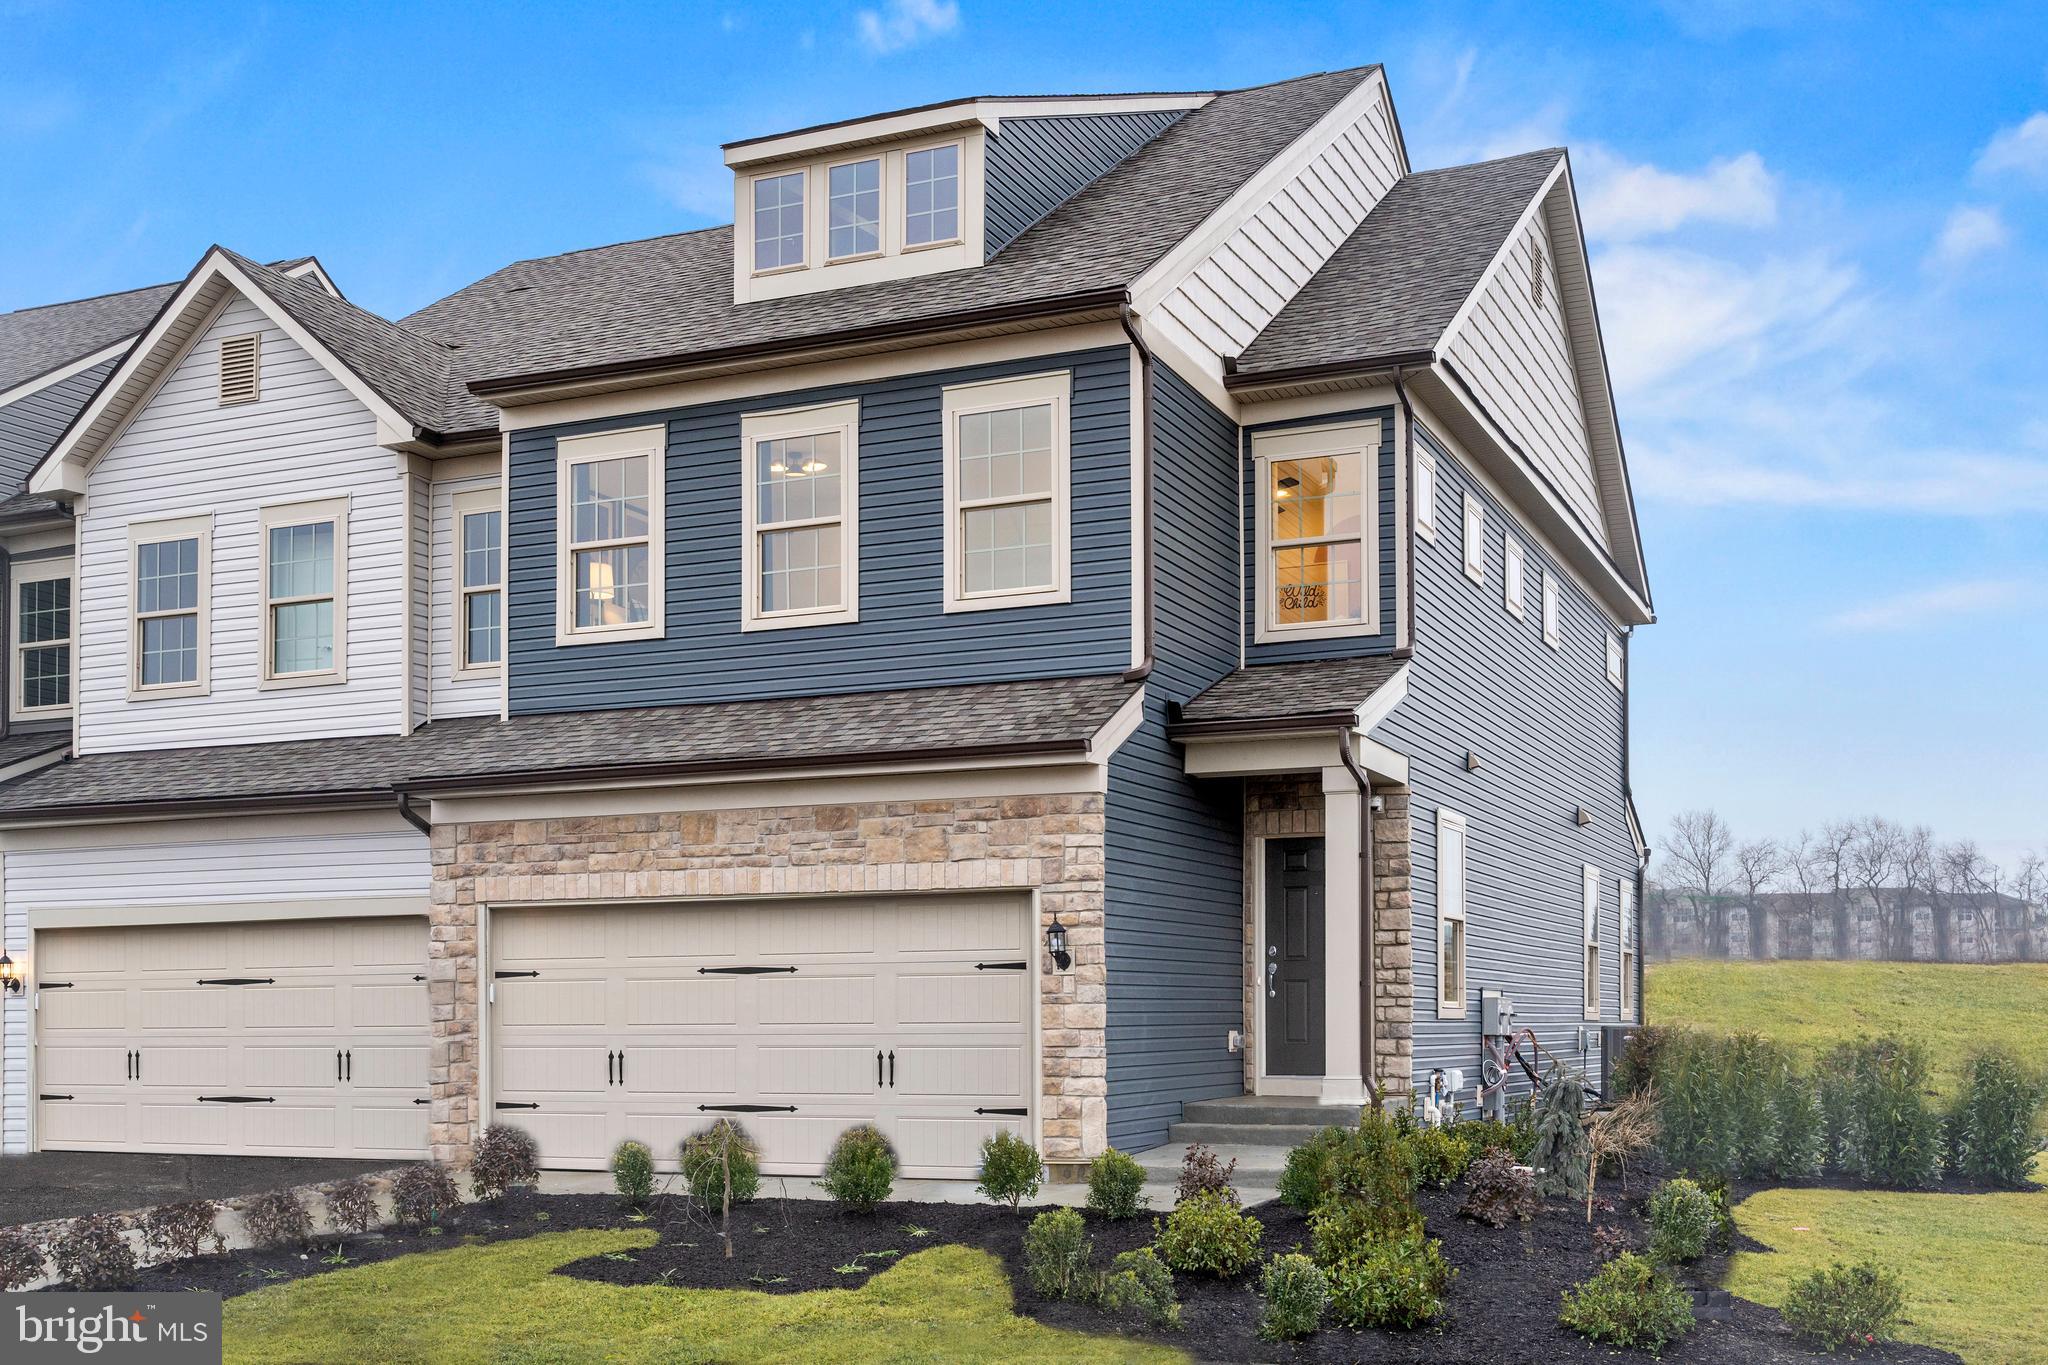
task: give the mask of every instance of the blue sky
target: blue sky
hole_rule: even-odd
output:
[[[1418,168],[1564,142],[1574,155],[1661,621],[1637,639],[1634,674],[1636,787],[1653,829],[1682,805],[1716,804],[1748,835],[1874,810],[1980,840],[1997,855],[2048,844],[2048,410],[2041,405],[2048,291],[2048,16],[2029,3],[1932,8],[1737,0],[1630,6],[1255,4],[1162,7],[977,0],[866,0],[809,6],[172,6],[0,0],[0,309],[178,278],[213,240],[267,258],[317,252],[356,302],[397,316],[514,259],[723,222],[729,202],[720,141],[961,94],[1230,87],[1368,61],[1384,61]]]

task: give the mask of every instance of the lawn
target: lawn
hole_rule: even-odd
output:
[[[554,1267],[585,1257],[633,1252],[656,1242],[652,1229],[569,1232],[413,1255],[270,1287],[228,1301],[224,1325],[226,1361],[255,1365],[259,1362],[432,1362],[436,1365],[571,1365],[578,1362],[925,1361],[1167,1362],[1185,1359],[1176,1352],[1129,1341],[1058,1330],[1013,1314],[1011,1292],[1000,1262],[985,1251],[946,1245],[909,1256],[857,1289],[795,1294],[614,1285],[550,1274]]]

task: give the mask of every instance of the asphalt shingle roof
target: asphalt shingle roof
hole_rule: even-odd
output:
[[[437,721],[408,736],[366,736],[84,755],[0,786],[0,817],[147,803],[200,805],[308,798],[369,797],[405,786],[444,786],[513,778],[570,782],[598,771],[641,765],[732,771],[879,761],[913,750],[936,750],[964,756],[1041,748],[1084,748],[1137,687],[1113,674],[895,691],[497,718],[479,717]]]
[[[1225,723],[1278,722],[1325,717],[1358,708],[1405,665],[1405,660],[1378,655],[1352,658],[1293,662],[1252,666],[1236,670],[1185,704],[1180,722],[1192,726]]]
[[[0,391],[11,389],[139,332],[179,285],[170,283],[90,298],[0,313]]]
[[[1237,360],[1236,373],[1250,375],[1431,349],[1485,273],[1507,235],[1565,152],[1554,148],[1486,162],[1412,174],[1399,180],[1301,291],[1292,298]]]
[[[0,738],[0,769],[70,746],[71,736],[68,728],[59,730],[15,731]]]

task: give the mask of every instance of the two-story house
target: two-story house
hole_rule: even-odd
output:
[[[1349,1107],[1479,1062],[1479,993],[1504,989],[1549,1048],[1598,1070],[1598,1024],[1637,1018],[1639,849],[1627,795],[1627,640],[1652,615],[1568,164],[1560,150],[1417,174],[1377,66],[1220,93],[962,100],[730,143],[735,225],[517,263],[396,322],[351,306],[321,273],[213,250],[141,320],[91,384],[31,461],[35,530],[0,529],[15,564],[64,561],[63,621],[29,578],[9,589],[9,698],[46,719],[0,792],[0,903],[23,992],[6,999],[6,1146],[458,1158],[494,1116],[532,1130],[550,1166],[598,1167],[626,1136],[663,1150],[719,1113],[743,1115],[775,1172],[811,1172],[846,1125],[879,1122],[914,1175],[960,1175],[999,1128],[1028,1134],[1056,1167],[1160,1143],[1188,1102],[1250,1092]],[[62,635],[66,688],[50,692],[41,648]]]

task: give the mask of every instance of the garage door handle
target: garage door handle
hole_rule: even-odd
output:
[[[979,962],[975,964],[976,970],[991,970],[1022,971],[1028,969],[1028,961],[1006,961],[1004,962]]]
[[[795,966],[764,966],[715,967],[699,967],[699,974],[757,975],[786,973],[795,974],[799,969]]]
[[[230,985],[275,984],[275,978],[234,977],[226,978],[199,979],[196,984],[205,985]]]
[[[978,1115],[1024,1116],[1028,1115],[1028,1109],[1021,1107],[978,1107],[974,1112]]]
[[[341,1082],[343,1078],[343,1055],[341,1050],[337,1050],[336,1055],[336,1077],[337,1083]]]
[[[715,1105],[711,1104],[701,1104],[697,1107],[700,1112],[727,1112],[750,1113],[781,1112],[793,1113],[798,1111],[797,1107],[791,1105],[737,1104]]]
[[[615,1084],[614,1076],[615,1052],[607,1050],[607,1086]]]
[[[238,1104],[275,1103],[275,1097],[262,1097],[235,1095],[217,1096],[202,1096],[197,1097],[199,1102]]]
[[[344,1075],[345,1079],[352,1083],[352,1050],[344,1051]]]
[[[140,1050],[136,1050],[134,1054],[134,1074],[133,1078],[137,1080],[141,1080],[141,1055]]]
[[[884,1085],[884,1074],[883,1070],[884,1064],[884,1053],[879,1049],[876,1054],[877,1066],[877,1087],[880,1088]]]

